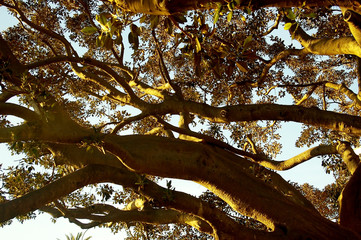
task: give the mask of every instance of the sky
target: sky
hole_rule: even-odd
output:
[[[72,234],[75,235],[80,232],[86,231],[64,219],[58,219],[56,224],[51,223],[50,216],[46,214],[42,214],[35,219],[27,221],[22,224],[15,220],[11,225],[0,228],[0,239],[30,239],[47,240],[66,239],[66,235]],[[281,174],[285,179],[302,184],[307,182],[314,186],[322,189],[326,185],[330,183],[334,180],[332,175],[326,174],[321,165],[321,159],[315,158]],[[294,156],[302,152],[302,149],[297,149],[294,144],[296,138],[299,134],[301,130],[301,125],[294,123],[285,123],[285,127],[280,131],[280,135],[283,136],[283,152],[276,160],[284,160]],[[85,236],[92,236],[91,240],[118,240],[124,238],[122,234],[115,235],[108,229],[95,228],[87,231]],[[198,195],[202,191],[202,187],[188,181],[172,180],[172,185],[179,191],[187,191],[194,195]],[[16,19],[8,15],[3,7],[0,7],[0,32],[9,27],[17,23]],[[0,144],[0,164],[11,165],[20,156],[11,156],[5,144]],[[163,186],[165,186],[165,182],[162,182]]]

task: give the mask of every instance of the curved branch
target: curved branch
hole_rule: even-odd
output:
[[[270,28],[264,33],[263,32],[262,36],[265,36],[269,34],[274,30],[277,29],[281,19],[282,14],[280,12],[276,15],[278,16],[276,17],[274,25]]]
[[[361,101],[358,96],[358,95],[354,93],[351,89],[347,88],[345,84],[344,83],[338,84],[328,82],[324,85],[327,87],[332,88],[339,91],[347,96],[353,103],[356,107],[356,108],[361,109]]]
[[[336,148],[338,153],[341,155],[342,159],[346,165],[350,173],[353,175],[360,163],[360,158],[359,158],[351,147],[350,143],[346,142],[338,142],[338,144]]]
[[[321,145],[310,149],[298,155],[287,160],[281,161],[277,161],[266,159],[268,160],[256,160],[259,164],[270,169],[275,170],[281,171],[290,169],[298,165],[315,157],[323,155],[332,154],[336,154],[338,153],[336,145]]]
[[[29,193],[19,198],[6,202],[0,204],[0,223],[11,219],[15,217],[35,210],[45,205],[82,187],[92,183],[96,183],[103,177],[104,179],[104,174],[93,174],[96,170],[96,166],[88,166],[62,178],[39,189]]]
[[[305,49],[286,49],[288,50],[284,50],[276,55],[269,63],[267,63],[263,69],[259,79],[259,81],[261,84],[266,77],[270,68],[279,61],[291,55],[303,56],[309,53],[309,51]]]
[[[360,29],[361,16],[360,14],[350,9],[341,8],[342,11],[344,16],[344,20],[346,21],[353,36],[360,46],[361,46],[361,27]]]
[[[361,58],[361,47],[357,42],[354,37],[342,37],[338,39],[333,39],[325,38],[319,39],[312,37],[305,32],[299,25],[294,22],[289,31],[292,36],[293,37],[300,42],[301,45],[310,53],[320,55],[327,55],[350,54],[355,55]]]
[[[102,224],[112,222],[124,222],[128,225],[134,222],[140,222],[152,224],[187,224],[205,233],[212,234],[213,230],[209,224],[203,220],[195,216],[170,209],[165,209],[121,210],[113,206],[104,204],[97,204],[84,208],[64,209],[63,207],[60,211],[54,208],[43,208],[40,210],[51,213],[54,216],[67,218],[73,222],[78,221],[75,223],[83,228],[90,228]],[[86,224],[76,220],[78,219],[84,219],[91,220],[91,222]]]
[[[222,141],[216,139],[207,135],[202,134],[200,133],[194,132],[188,129],[176,127],[168,123],[162,119],[161,118],[157,118],[158,122],[162,124],[164,127],[164,129],[169,129],[178,133],[186,135],[193,137],[193,141],[197,142],[202,141],[209,144],[219,146],[217,147],[223,148],[240,155],[243,156],[247,157],[256,161],[259,157],[258,155],[249,153],[250,152],[245,151],[235,148],[228,144]]]
[[[355,116],[312,108],[290,105],[267,104],[233,105],[235,106],[216,107],[205,104],[189,101],[180,101],[169,99],[161,104],[149,105],[148,108],[151,115],[162,115],[187,111],[195,114],[202,118],[206,119],[212,122],[225,123],[243,121],[271,120],[290,121],[302,123],[334,130],[357,136],[361,136],[361,117]]]
[[[32,111],[27,108],[20,106],[16,104],[8,103],[0,103],[0,115],[12,115],[23,119],[29,121],[38,121],[40,118],[36,113]]]
[[[112,131],[111,134],[115,134],[122,128],[126,125],[132,123],[132,122],[140,120],[150,115],[147,113],[141,113],[135,116],[130,117],[126,119],[125,119],[117,125],[115,127]]]
[[[40,61],[35,63],[32,63],[25,66],[29,69],[31,69],[50,64],[60,62],[65,62],[76,63],[87,64],[98,68],[105,72],[109,76],[115,80],[119,85],[125,89],[125,90],[130,96],[134,102],[140,103],[141,101],[134,93],[133,91],[126,81],[119,76],[112,68],[105,63],[94,59],[88,58],[84,58],[68,56],[58,56]],[[105,82],[105,81],[98,77],[94,78],[93,74],[85,72],[79,67],[73,64],[72,65],[73,70],[80,78],[84,79],[91,80],[109,89],[109,90],[114,91],[119,95],[117,90],[109,84]],[[124,72],[129,73],[126,69],[122,69]],[[123,94],[119,94],[124,98]]]
[[[291,187],[284,188],[285,192],[281,190],[282,184],[288,184],[280,179],[272,178],[276,173],[261,168],[260,176],[270,176],[272,185],[252,175],[254,165],[241,157],[219,148],[209,146],[205,144],[152,136],[128,136],[124,137],[112,135],[104,137],[104,148],[118,157],[123,164],[133,171],[152,175],[192,180],[199,183],[209,189],[226,202],[235,210],[243,215],[251,217],[263,223],[272,229],[276,229],[278,225],[287,226],[288,234],[299,234],[307,229],[310,238],[317,238],[324,226],[328,230],[321,232],[325,239],[332,239],[335,234],[339,234],[334,223],[323,218],[311,205],[307,203],[290,191]],[[344,237],[348,238],[357,237],[351,232],[346,231]],[[296,214],[290,215],[290,210]],[[322,228],[315,227],[323,224]],[[183,203],[188,204],[189,200]]]
[[[3,3],[2,4],[8,8],[13,10],[19,14],[20,15],[20,19],[28,25],[33,28],[40,32],[45,34],[51,37],[60,41],[65,47],[66,51],[69,56],[75,54],[73,55],[77,56],[77,53],[72,46],[68,40],[66,40],[66,38],[59,34],[51,30],[45,28],[36,24],[28,19],[20,8],[16,5],[11,5]]]

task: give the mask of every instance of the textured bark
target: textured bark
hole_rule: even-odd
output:
[[[357,232],[360,236],[361,232],[361,188],[360,190],[361,182],[361,167],[359,166],[355,171],[351,178],[344,189],[340,201],[340,225]]]
[[[238,158],[239,165],[230,160],[235,157],[234,156],[205,146],[199,143],[189,148],[186,143],[157,138],[151,137],[147,140],[140,141],[136,136],[123,138],[106,138],[104,147],[118,157],[130,169],[137,172],[166,177],[173,177],[192,180],[197,182],[206,187],[226,201],[233,209],[247,216],[249,216],[262,222],[269,227],[275,230],[282,229],[286,232],[288,239],[295,239],[298,237],[306,235],[315,239],[338,239],[351,239],[356,237],[353,233],[337,229],[337,225],[321,217],[316,211],[296,204],[286,199],[284,195],[274,189],[269,185],[246,172],[246,167],[241,167],[243,160]],[[163,147],[163,152],[155,151],[151,151],[150,148],[155,149],[158,145]],[[147,156],[140,155],[139,149],[143,149],[148,153]],[[167,165],[167,169],[160,167]],[[178,153],[175,157],[174,151]],[[151,145],[146,142],[151,141]],[[136,147],[133,141],[137,143]]]

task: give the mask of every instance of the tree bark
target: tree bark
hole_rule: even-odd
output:
[[[213,0],[209,1],[201,0],[189,0],[191,1],[173,0],[168,1],[162,0],[111,0],[111,2],[115,2],[118,6],[124,10],[133,12],[138,13],[142,13],[158,15],[168,15],[176,13],[184,12],[189,10],[202,9],[208,9],[215,8],[219,4],[227,4],[229,1],[219,0]],[[254,9],[265,7],[278,7],[282,8],[295,7],[303,7],[305,2],[306,1],[300,0],[259,0],[255,1],[241,1],[239,8],[246,7],[250,7]],[[306,2],[306,7],[325,6],[340,6],[344,7],[358,11],[360,10],[360,3],[355,0],[347,1],[349,0],[339,0],[333,1],[329,0],[325,1],[321,0],[310,0]]]

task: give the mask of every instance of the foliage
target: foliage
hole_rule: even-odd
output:
[[[85,237],[85,233],[78,233],[75,237],[73,234],[67,235],[66,234],[66,239],[69,240],[87,240],[91,239],[91,237],[83,238]]]
[[[32,1],[0,0],[1,4],[20,22],[0,34],[0,141],[7,144],[12,154],[21,154],[21,160],[12,165],[1,166],[0,213],[2,224],[17,216],[21,221],[36,217],[36,210],[51,214],[54,219],[65,217],[83,228],[107,227],[116,233],[125,228],[128,239],[287,239],[360,239],[359,216],[351,208],[342,208],[358,201],[359,158],[351,149],[360,145],[361,50],[358,27],[343,15],[358,19],[360,10],[355,3],[351,8],[348,1],[337,1],[338,6],[327,6],[315,0],[291,7],[282,1],[183,1],[173,0],[164,5],[153,6],[154,1],[56,1],[50,0]],[[290,184],[275,172],[286,170],[315,157],[321,157],[326,172],[335,175],[335,182],[320,190],[308,184]],[[165,179],[165,187],[159,186],[163,178],[177,178],[195,181],[209,190],[197,197],[177,191],[171,180]],[[286,135],[294,135],[295,147],[302,148],[303,153],[284,161],[275,161],[282,151],[282,142],[289,139]],[[303,127],[300,133],[284,129],[288,121],[297,122]],[[76,236],[70,235],[67,239],[84,239],[81,233]],[[23,205],[16,205],[19,199],[27,199]],[[15,121],[10,115],[20,118]]]

